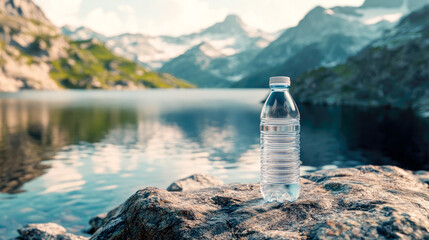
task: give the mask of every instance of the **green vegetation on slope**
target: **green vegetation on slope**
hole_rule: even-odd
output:
[[[8,66],[0,69],[1,74],[6,76],[7,81],[1,83],[0,91],[17,91],[21,89],[45,89],[54,90],[60,88],[73,88],[92,89],[96,88],[109,89],[162,88],[186,88],[194,86],[171,75],[151,71],[131,61],[115,55],[100,42],[91,40],[87,41],[72,41],[61,34],[59,30],[46,18],[39,8],[30,1],[21,2],[7,6],[8,12],[0,12],[0,64]],[[5,3],[0,3],[1,9]]]
[[[5,47],[5,42],[4,42],[0,40],[0,63],[1,65],[5,64],[5,60],[3,56],[4,51]]]
[[[152,72],[136,64],[136,63],[115,55],[103,45],[97,41],[91,40],[85,41],[74,41],[70,42],[70,47],[67,52],[69,56],[52,61],[51,77],[61,85],[67,88],[87,88],[85,89],[100,88],[130,87],[169,88],[173,87],[180,88],[188,88],[193,86],[168,74]]]

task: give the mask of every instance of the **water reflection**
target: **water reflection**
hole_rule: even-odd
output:
[[[47,166],[40,163],[41,159],[52,155],[58,146],[56,143],[61,144],[60,135],[58,132],[58,126],[49,126],[49,119],[47,119],[47,109],[43,108],[35,109],[26,104],[16,100],[0,101],[0,183],[0,192],[18,192],[22,184],[35,178],[43,173]]]
[[[308,165],[316,166],[320,161],[329,159],[335,165],[342,167],[356,163],[360,164],[395,165],[412,170],[429,169],[429,119],[422,119],[410,110],[400,110],[376,108],[332,107],[308,106],[301,106],[301,115],[304,116],[301,120],[303,134],[301,139],[304,145],[302,157]]]
[[[21,187],[24,183],[33,179],[42,174],[48,166],[40,161],[52,158],[61,147],[81,141],[92,142],[100,141],[108,131],[116,126],[130,122],[131,119],[135,120],[135,112],[128,109],[114,108],[102,108],[92,105],[85,106],[59,105],[54,102],[22,100],[18,99],[1,99],[0,105],[0,192],[5,192],[14,193],[19,192]]]
[[[226,182],[253,182],[259,180],[259,124],[260,100],[267,95],[265,90],[161,90],[138,92],[69,91],[59,92],[25,92],[0,95],[0,192],[20,194],[0,194],[0,236],[11,237],[15,235],[15,229],[26,223],[55,221],[65,226],[72,232],[84,230],[90,217],[108,210],[121,202],[136,190],[145,186],[167,187],[171,181],[198,172],[205,172],[220,177]],[[429,122],[418,118],[412,112],[380,109],[345,108],[299,105],[302,118],[301,146],[302,172],[364,164],[393,164],[410,169],[429,169]]]

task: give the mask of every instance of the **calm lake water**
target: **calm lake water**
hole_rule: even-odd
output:
[[[29,223],[57,222],[71,231],[81,235],[91,217],[109,210],[122,202],[138,189],[148,186],[165,188],[174,180],[199,172],[208,173],[223,179],[226,183],[237,182],[255,182],[259,180],[259,114],[262,106],[260,102],[266,95],[268,90],[149,90],[145,91],[80,91],[0,93],[0,240],[16,236],[15,229]],[[393,164],[409,169],[429,169],[429,121],[419,118],[409,111],[363,108],[310,106],[298,104],[301,112],[301,146],[302,174],[320,169],[342,168],[365,164]]]

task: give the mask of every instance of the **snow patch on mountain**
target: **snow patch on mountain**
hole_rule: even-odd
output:
[[[410,6],[424,5],[424,0],[397,0],[393,3],[384,3],[379,0],[368,0],[360,7],[335,7],[329,8],[317,7],[310,11],[297,26],[286,30],[278,39],[274,41],[258,55],[254,62],[253,69],[273,67],[284,62],[298,52],[304,47],[313,44],[320,44],[322,49],[328,49],[330,48],[322,45],[330,44],[327,41],[333,37],[339,39],[344,38],[339,43],[342,49],[337,51],[331,51],[323,54],[327,57],[320,63],[324,66],[332,66],[344,61],[347,57],[356,53],[373,40],[381,36],[383,31],[390,28],[405,15],[411,11]]]
[[[96,39],[101,41],[105,41],[107,39],[104,35],[94,31],[91,29],[83,26],[77,27],[69,25],[66,25],[61,28],[61,32],[73,40],[81,40]]]
[[[225,20],[205,29],[200,32],[177,37],[163,36],[153,36],[142,34],[125,34],[109,37],[105,37],[85,27],[74,28],[70,26],[63,26],[62,31],[71,38],[77,40],[85,40],[91,38],[96,38],[104,42],[106,46],[116,53],[126,58],[140,63],[153,69],[159,69],[167,62],[183,54],[188,50],[203,43],[208,43],[215,51],[206,50],[209,57],[219,57],[232,56],[248,50],[258,51],[265,47],[278,36],[278,33],[271,34],[248,26],[236,15],[228,15]]]
[[[330,67],[343,62],[349,57],[356,54],[363,48],[382,35],[384,31],[391,29],[401,18],[416,9],[420,8],[429,3],[429,0],[367,0],[361,7],[349,7],[345,6],[328,8],[318,6],[313,9],[301,20],[297,26],[285,30],[279,37],[263,50],[245,67],[249,72],[236,86],[245,87],[266,86],[261,84],[260,79],[265,79],[273,74],[286,74],[293,77],[313,68],[321,66]]]
[[[221,52],[215,49],[212,45],[204,43],[202,43],[200,47],[201,52],[206,56],[213,58],[215,58],[219,57],[224,56]]]
[[[393,14],[389,14],[372,18],[373,19],[369,19],[364,22],[365,24],[370,25],[375,24],[382,21],[387,21],[392,23],[397,21],[404,15],[401,13],[395,13]]]

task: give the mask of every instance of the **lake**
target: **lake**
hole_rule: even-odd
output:
[[[190,90],[101,91],[67,91],[49,92],[25,91],[17,93],[0,93],[0,240],[15,237],[17,228],[28,223],[56,222],[66,227],[70,232],[82,234],[82,230],[88,228],[87,220],[96,215],[105,212],[118,205],[138,189],[148,186],[166,188],[172,181],[199,172],[212,174],[227,183],[238,182],[243,183],[259,181],[259,115],[262,105],[260,101],[266,97],[268,90],[247,90],[229,89],[215,90],[195,89]],[[366,164],[390,164],[413,170],[429,169],[429,120],[417,117],[412,111],[391,109],[313,106],[298,104],[301,114],[301,174],[321,169],[343,168]]]

